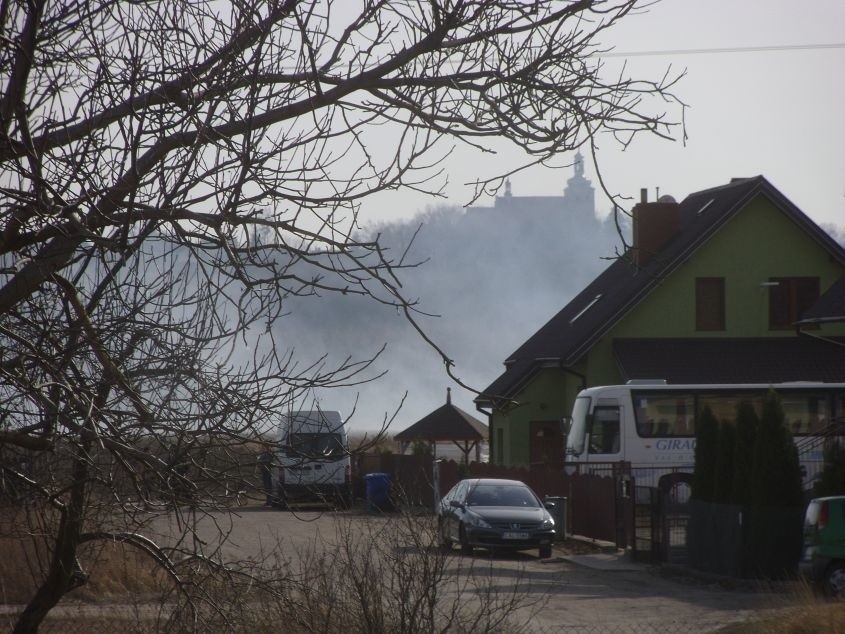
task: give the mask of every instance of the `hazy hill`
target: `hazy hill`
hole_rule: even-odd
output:
[[[604,268],[619,241],[613,223],[599,221],[593,213],[569,213],[564,208],[533,213],[516,199],[511,207],[465,210],[446,207],[421,213],[409,220],[372,227],[367,233],[381,235],[382,242],[398,257],[412,242],[406,259],[421,265],[401,271],[400,277],[409,298],[419,299],[419,309],[436,317],[419,316],[419,323],[455,362],[455,374],[470,385],[480,390],[501,372],[503,361],[521,342],[561,308],[567,301]],[[296,344],[297,353],[316,356],[327,350],[335,360],[351,356],[358,358],[375,353],[386,342],[387,348],[372,370],[389,372],[376,382],[342,392],[334,391],[322,395],[322,406],[349,414],[356,392],[361,393],[352,428],[375,428],[387,411],[392,411],[407,390],[409,396],[392,430],[400,431],[445,402],[446,386],[453,386],[453,403],[482,419],[472,403],[473,393],[454,387],[437,356],[396,311],[352,296],[329,296],[321,299],[295,298],[289,302],[290,315],[276,328],[281,341]]]

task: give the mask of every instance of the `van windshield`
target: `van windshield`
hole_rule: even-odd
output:
[[[290,435],[290,444],[286,452],[288,456],[292,456],[319,459],[340,459],[346,455],[342,434],[332,433],[299,433]]]
[[[573,408],[571,426],[567,438],[566,455],[580,455],[584,452],[585,444],[585,438],[587,427],[587,419],[591,401],[590,397],[585,396],[583,397],[577,397]]]

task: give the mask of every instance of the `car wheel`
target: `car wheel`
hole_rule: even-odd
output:
[[[831,565],[825,574],[823,582],[823,591],[826,596],[834,598],[841,598],[845,597],[845,563],[840,562]]]
[[[552,553],[552,549],[551,545],[541,545],[539,548],[539,557],[542,559],[546,559],[551,557]]]
[[[467,556],[471,556],[473,553],[473,547],[467,540],[466,534],[463,526],[461,526],[460,531],[460,542],[461,554]]]

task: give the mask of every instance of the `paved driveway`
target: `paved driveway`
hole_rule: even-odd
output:
[[[538,560],[535,552],[493,555],[480,551],[470,558],[460,556],[456,549],[448,567],[456,575],[480,575],[488,577],[494,588],[509,590],[518,582],[531,597],[539,599],[546,604],[522,615],[536,632],[711,632],[722,626],[754,618],[783,608],[798,599],[787,590],[729,589],[683,574],[666,575],[657,567],[636,564],[609,556],[579,557],[556,551],[550,560]],[[262,560],[279,547],[289,554],[306,545],[316,543],[322,548],[331,548],[337,537],[338,521],[362,531],[373,525],[400,521],[397,516],[370,516],[360,512],[335,513],[295,512],[248,508],[233,516],[215,515],[202,525],[198,536],[213,544],[217,530],[221,529],[230,535],[222,548],[225,558],[243,560]],[[161,525],[162,535],[169,529]]]

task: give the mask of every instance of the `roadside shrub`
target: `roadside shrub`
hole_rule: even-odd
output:
[[[750,402],[742,401],[737,407],[735,430],[734,468],[732,482],[731,503],[744,506],[750,505],[752,497],[751,486],[754,450],[759,423],[759,419],[753,406]]]
[[[30,503],[26,508],[3,509],[0,513],[0,596],[3,604],[26,604],[43,581],[47,564],[53,555],[50,542],[42,537],[49,527],[59,521],[53,509]],[[89,575],[85,583],[74,590],[68,597],[78,601],[100,601],[116,597],[131,596],[136,599],[148,600],[157,596],[168,580],[153,563],[149,556],[128,545],[107,541],[93,541],[82,545],[79,551],[79,562]]]
[[[771,577],[789,576],[794,573],[800,556],[803,510],[802,479],[797,450],[788,431],[780,398],[771,390],[765,399],[756,438],[751,483],[751,506],[749,510],[744,543],[746,573],[758,576]]]
[[[700,413],[695,424],[696,435],[695,458],[695,464],[692,483],[691,498],[711,503],[714,499],[715,480],[717,464],[719,433],[719,424],[709,407],[705,406]]]
[[[729,504],[731,500],[735,468],[736,441],[737,437],[735,425],[730,421],[722,421],[719,427],[717,446],[716,465],[714,475],[714,482],[713,501],[720,504]]]
[[[547,598],[517,575],[504,586],[491,572],[491,564],[444,552],[439,544],[433,516],[416,516],[405,512],[384,517],[351,516],[337,520],[335,535],[316,538],[312,544],[291,554],[280,541],[260,565],[238,571],[191,566],[197,577],[184,586],[182,596],[170,597],[169,604],[179,603],[160,626],[160,631],[246,631],[256,634],[284,631],[292,634],[320,632],[417,634],[435,632],[530,632],[530,615],[541,609]]]
[[[756,507],[799,507],[803,505],[800,464],[797,451],[786,425],[784,413],[779,396],[771,390],[765,400],[754,447],[751,487],[751,504]]]

